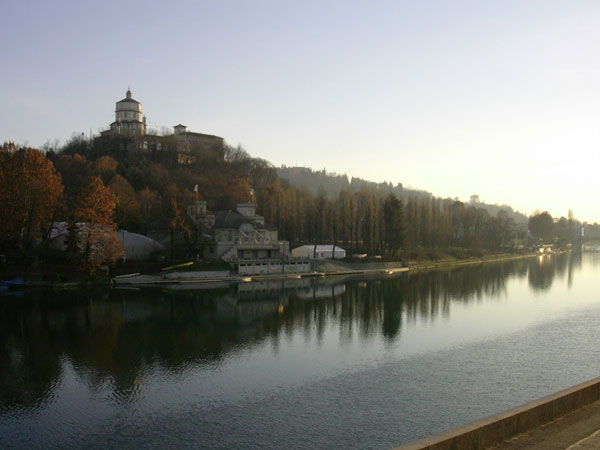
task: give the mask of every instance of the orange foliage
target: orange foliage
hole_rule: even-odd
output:
[[[245,178],[235,178],[228,181],[225,185],[223,191],[224,198],[234,205],[238,203],[245,203],[253,200],[253,194],[248,182]]]
[[[5,144],[0,149],[0,238],[5,245],[15,245],[21,248],[26,248],[32,239],[39,236],[42,228],[47,228],[59,204],[63,191],[61,177],[56,171],[53,165],[42,152],[29,148],[18,148],[13,143]]]
[[[119,257],[123,255],[124,251],[116,234],[116,226],[113,217],[117,203],[117,197],[104,185],[99,177],[94,177],[89,184],[80,191],[77,196],[77,205],[73,213],[75,220],[86,224],[81,228],[80,235],[84,250],[86,262],[91,270],[98,266],[102,262],[114,262]]]
[[[119,227],[126,228],[133,227],[141,222],[141,217],[140,206],[134,190],[130,183],[121,175],[115,174],[107,187],[117,196],[117,203],[115,217],[117,223]]]
[[[118,164],[116,160],[109,156],[104,155],[100,157],[94,161],[93,166],[93,170],[95,174],[99,175],[102,179],[105,184],[115,175],[117,168]]]

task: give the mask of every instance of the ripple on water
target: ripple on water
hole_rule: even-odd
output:
[[[387,448],[502,410],[595,376],[600,355],[597,344],[600,339],[600,308],[564,310],[563,302],[555,310],[557,320],[530,321],[516,327],[493,328],[494,321],[480,311],[495,311],[512,323],[520,313],[533,315],[552,306],[550,296],[540,296],[544,303],[524,311],[513,304],[528,303],[527,298],[490,309],[491,301],[471,295],[470,300],[457,306],[450,298],[463,298],[451,292],[438,305],[429,293],[424,301],[416,291],[395,303],[393,286],[380,283],[391,290],[389,298],[373,296],[361,303],[360,293],[349,290],[349,297],[290,303],[283,314],[269,312],[270,302],[250,302],[254,316],[240,324],[241,309],[235,303],[224,305],[219,301],[174,303],[164,311],[154,297],[138,298],[124,306],[97,301],[96,309],[109,308],[115,315],[94,316],[84,334],[68,328],[71,310],[66,311],[51,343],[73,359],[61,361],[62,372],[53,382],[16,390],[37,400],[0,398],[0,433],[7,448],[289,448],[308,449],[331,448]],[[473,325],[473,318],[460,312],[477,312],[483,327],[474,327],[465,339],[457,339],[463,325]],[[372,345],[387,325],[393,339],[387,347]],[[72,339],[71,333],[96,345],[93,349]],[[386,318],[402,317],[401,323],[384,325]],[[140,302],[145,315],[135,314],[135,301]],[[425,288],[431,280],[424,274],[419,278]],[[468,279],[462,291],[479,282]],[[419,345],[418,339],[433,341],[432,345]],[[201,320],[187,320],[195,313]],[[202,334],[201,325],[211,329]]]

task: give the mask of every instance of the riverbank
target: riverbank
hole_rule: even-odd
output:
[[[525,253],[523,254],[495,254],[478,257],[472,257],[465,259],[446,259],[434,261],[416,261],[413,263],[409,263],[409,270],[414,271],[432,270],[446,268],[451,268],[461,266],[470,266],[483,264],[529,258],[537,256],[537,253]]]
[[[447,269],[464,266],[469,266],[534,257],[533,253],[524,254],[494,254],[477,257],[461,258],[447,258],[436,260],[417,260],[409,261],[407,265],[400,261],[381,262],[377,261],[358,262],[331,260],[314,260],[310,272],[282,274],[278,273],[244,276],[225,270],[205,270],[209,269],[224,269],[220,267],[190,265],[182,270],[171,269],[162,273],[157,272],[149,273],[133,273],[111,277],[103,276],[74,278],[71,273],[58,274],[54,269],[49,277],[44,273],[39,272],[20,274],[11,273],[0,274],[0,278],[8,280],[17,276],[25,278],[23,286],[28,287],[62,289],[96,286],[127,285],[144,285],[148,286],[157,285],[193,283],[225,285],[232,283],[238,283],[265,280],[294,279],[310,277],[321,277],[350,275],[373,274],[392,275],[397,273]]]
[[[330,260],[313,260],[313,270],[307,272],[282,274],[278,273],[244,276],[224,271],[214,272],[189,271],[174,271],[163,274],[132,274],[112,278],[113,285],[143,285],[147,286],[156,285],[194,283],[204,283],[212,285],[216,283],[236,283],[266,280],[281,280],[314,277],[344,276],[351,275],[370,275],[374,274],[391,275],[412,271],[418,271],[433,270],[463,266],[469,266],[534,257],[535,254],[496,254],[483,257],[464,259],[447,259],[436,261],[421,261],[411,264],[407,267],[401,262],[353,262]]]

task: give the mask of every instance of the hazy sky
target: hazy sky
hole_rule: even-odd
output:
[[[579,220],[600,221],[596,197],[600,189],[600,1],[456,1],[200,1],[155,3],[138,1],[54,1],[0,0],[0,55],[2,63],[0,74],[0,139],[38,147],[48,140],[66,141],[73,132],[96,133],[114,120],[114,103],[124,97],[128,85],[142,106],[150,127],[172,126],[181,122],[194,131],[223,136],[229,144],[241,144],[253,156],[265,158],[276,165],[299,165],[428,190],[436,195],[467,200],[472,193],[489,203],[506,203],[527,214],[539,209],[566,216],[571,207]]]

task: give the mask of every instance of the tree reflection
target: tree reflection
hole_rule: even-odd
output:
[[[534,291],[544,291],[550,289],[557,271],[556,258],[552,255],[543,255],[531,261],[528,276],[529,284]]]
[[[211,290],[115,290],[98,293],[71,292],[30,294],[19,300],[4,299],[0,305],[0,411],[10,408],[36,408],[49,400],[67,362],[92,391],[110,384],[117,401],[133,401],[146,374],[158,370],[177,375],[191,366],[213,370],[230,353],[271,340],[274,351],[278,351],[280,340],[297,335],[321,345],[329,330],[338,330],[341,344],[381,337],[391,346],[401,337],[402,329],[418,320],[434,321],[450,315],[452,304],[470,305],[505,295],[507,282],[512,277],[528,277],[531,285],[537,289],[548,289],[556,270],[564,272],[568,267],[523,260],[448,270],[380,277],[307,279],[242,284],[228,288]]]

